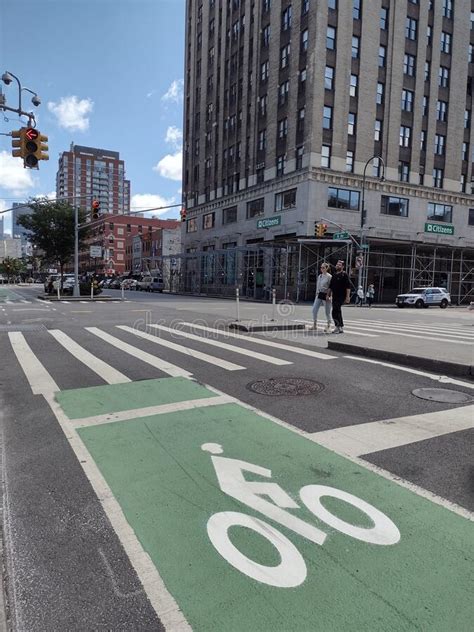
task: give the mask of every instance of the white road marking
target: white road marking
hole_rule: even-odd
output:
[[[52,394],[60,389],[42,364],[33,352],[21,332],[9,332],[8,334],[13,350],[34,394]]]
[[[69,301],[61,301],[61,303],[65,304],[69,304],[71,302]]]
[[[310,435],[311,439],[323,446],[344,455],[359,456],[397,447],[451,433],[474,428],[474,404],[449,410],[421,414],[361,424],[352,425],[314,433]]]
[[[120,350],[156,368],[174,377],[190,377],[192,374],[175,365],[160,359],[157,357],[141,350],[95,327],[86,327],[86,330]]]
[[[371,363],[410,373],[431,379],[446,384],[452,384],[472,389],[474,389],[474,384],[460,380],[427,372],[395,364],[372,359],[348,355],[345,356],[345,358],[357,361]]]
[[[81,304],[88,304],[88,302],[86,301],[80,301]]]
[[[453,332],[470,336],[474,336],[474,327],[471,325],[454,325],[451,323],[441,324],[416,321],[406,322],[361,318],[356,319],[347,319],[354,323],[359,322],[365,322],[371,324],[381,324],[390,325],[395,327],[408,328],[423,328],[424,330],[428,330],[438,331],[442,333],[448,330]]]
[[[362,324],[358,326],[361,327],[363,332],[368,331],[381,333],[381,334],[420,339],[431,341],[444,342],[444,343],[466,345],[466,340],[459,340],[452,338],[450,339],[445,336],[438,335],[438,334],[429,335],[424,335],[393,330],[378,326],[366,325]],[[351,324],[351,331],[361,334],[357,329],[357,325]],[[345,331],[346,327],[344,327]]]
[[[408,325],[397,325],[389,323],[375,323],[359,320],[349,320],[351,328],[359,326],[370,330],[373,327],[380,329],[388,330],[387,333],[394,333],[400,331],[404,333],[420,333],[432,336],[436,336],[458,339],[474,339],[474,334],[467,332],[466,333],[452,332],[445,328],[444,330],[425,327],[419,327]]]
[[[281,366],[292,364],[292,362],[282,360],[263,354],[248,350],[215,340],[211,340],[207,338],[172,328],[169,328],[161,325],[149,324],[148,326],[174,334],[212,346],[227,350],[244,355],[272,364]]]
[[[362,333],[357,331],[349,330],[345,325],[344,327],[344,332],[347,333],[359,335],[367,337],[379,337],[379,335],[377,334]],[[294,322],[304,323],[309,324],[313,324],[313,321],[305,320],[295,320]],[[323,326],[317,329],[323,331]]]
[[[153,335],[125,326],[119,325],[117,328],[159,345],[163,346],[203,361],[230,371],[243,370],[246,368],[244,367],[221,359],[214,356],[203,353],[163,339]]]
[[[203,398],[146,407],[138,409],[127,410],[83,418],[71,420],[71,422],[75,428],[99,425],[113,422],[122,421],[151,416],[188,410],[232,403],[234,401],[228,396],[222,395],[220,396]]]
[[[109,384],[117,384],[131,381],[129,378],[79,345],[65,333],[59,330],[49,330],[49,332],[68,352],[98,375]]]
[[[183,324],[189,327],[213,333],[217,333],[226,337],[246,340],[248,342],[285,350],[291,353],[295,353],[319,359],[326,360],[334,359],[337,357],[331,355],[315,351],[279,343],[274,340],[265,340],[260,338],[256,338],[252,336],[244,335],[208,327],[187,322],[183,322]],[[252,355],[255,355],[254,352],[248,352]],[[223,343],[217,342],[218,346]],[[177,330],[169,330],[173,332]],[[179,333],[183,333],[180,330]]]

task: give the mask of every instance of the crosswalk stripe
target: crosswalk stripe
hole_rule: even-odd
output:
[[[69,304],[69,301],[61,301],[61,303],[65,304]]]
[[[438,329],[444,332],[447,328],[452,329],[460,333],[467,333],[470,335],[474,335],[474,331],[468,331],[469,327],[450,323],[444,324],[428,322],[415,321],[407,322],[396,320],[383,320],[364,318],[359,318],[358,321],[364,321],[370,323],[380,323],[389,324],[402,327],[420,327],[434,329]]]
[[[190,377],[192,374],[175,365],[160,359],[157,357],[141,350],[95,327],[86,327],[85,329],[99,338],[120,350],[168,374],[174,377],[182,376],[183,377]]]
[[[116,327],[144,339],[171,349],[173,350],[201,360],[230,371],[243,370],[245,367],[226,361],[214,356],[203,353],[163,339],[158,337],[132,328],[127,326],[118,326]]]
[[[337,357],[331,355],[315,351],[283,344],[277,342],[271,339],[271,341],[226,331],[186,322],[180,323],[193,328],[194,328],[212,333],[217,333],[224,336],[237,339],[242,339],[248,341],[248,342],[285,350],[286,351],[319,359],[326,360],[334,359]],[[217,345],[221,346],[226,343],[215,342]],[[255,356],[255,352],[248,352],[252,355]],[[180,330],[178,333],[182,333]]]
[[[48,330],[51,335],[73,356],[93,371],[109,384],[117,384],[131,381],[129,378],[79,345],[65,333],[59,330]]]
[[[404,331],[417,333],[416,332],[426,333],[436,335],[444,335],[457,338],[464,338],[469,339],[474,338],[474,333],[469,332],[453,331],[449,328],[435,328],[427,326],[421,326],[401,324],[389,323],[385,321],[368,321],[364,319],[350,320],[345,321],[351,323],[351,326],[361,325],[362,326],[375,326],[395,330],[399,329]]]
[[[9,332],[8,334],[13,350],[34,394],[47,394],[51,395],[60,390],[51,376],[35,355],[26,341],[24,335],[20,332]]]
[[[370,331],[382,333],[387,335],[391,335],[421,339],[433,341],[444,342],[452,344],[457,344],[466,345],[466,341],[439,335],[435,333],[430,335],[429,333],[423,335],[414,333],[410,333],[403,331],[396,331],[392,329],[389,329],[378,326],[363,325],[359,325],[362,329],[362,331]],[[357,331],[357,326],[351,324],[351,331]]]
[[[148,326],[161,330],[203,343],[233,352],[248,356],[268,363],[281,366],[292,364],[292,362],[281,360],[277,358],[256,352],[215,340],[211,340],[207,338],[176,329],[154,324]]]
[[[398,418],[348,426],[313,433],[309,435],[312,440],[331,450],[351,456],[356,457],[409,444],[443,435],[474,428],[474,406],[470,405],[449,410],[449,423],[446,422],[446,411],[432,412]]]
[[[366,337],[380,337],[376,334],[374,334],[355,332],[351,331],[344,327],[344,331],[347,333],[356,333],[359,335]],[[314,321],[304,320],[295,320],[295,322],[301,323],[312,324],[313,322]],[[320,327],[322,328],[318,328],[318,330],[322,330],[324,328]]]

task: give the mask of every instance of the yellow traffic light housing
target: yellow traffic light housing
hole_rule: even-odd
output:
[[[38,147],[35,155],[38,161],[43,160],[49,160],[49,156],[46,152],[48,151],[48,147],[47,143],[49,138],[45,135],[38,133],[38,136],[36,140]]]
[[[328,228],[328,224],[319,223],[315,223],[315,235],[319,238],[323,237],[326,233]]]
[[[98,200],[93,200],[92,202],[92,206],[91,219],[93,220],[97,220],[99,219],[100,209],[100,201]]]
[[[12,157],[18,157],[23,158],[25,149],[24,144],[25,137],[24,136],[24,128],[20,129],[11,132],[12,140]]]
[[[23,155],[24,165],[25,168],[38,168],[38,160],[37,153],[38,153],[40,144],[38,140],[40,133],[34,128],[28,127],[26,128],[22,128],[24,139],[24,151]]]

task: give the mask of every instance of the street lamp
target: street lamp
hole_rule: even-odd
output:
[[[364,234],[364,225],[366,216],[365,201],[365,191],[366,171],[368,166],[372,161],[376,159],[381,162],[383,167],[381,176],[378,176],[381,182],[385,181],[385,163],[382,157],[378,155],[374,155],[370,158],[369,158],[365,164],[363,172],[362,191],[361,213],[360,222],[360,244],[363,254],[365,260],[365,252],[364,247],[365,243]],[[363,266],[360,265],[358,273],[358,286],[362,285]]]
[[[1,79],[6,85],[10,85],[14,79],[18,85],[18,109],[10,108],[2,104],[2,109],[17,112],[21,116],[29,116],[29,123],[31,126],[31,121],[34,120],[34,115],[31,113],[23,112],[22,107],[22,91],[27,91],[33,94],[32,101],[33,105],[37,107],[41,104],[41,100],[37,94],[37,93],[25,87],[22,87],[21,83],[18,77],[9,71],[6,71],[2,74]]]

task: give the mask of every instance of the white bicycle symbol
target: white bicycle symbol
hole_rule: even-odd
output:
[[[213,514],[207,522],[207,531],[210,541],[222,557],[239,571],[260,582],[277,587],[288,588],[299,586],[305,581],[307,574],[306,563],[296,546],[284,535],[265,521],[240,512],[226,511]],[[323,545],[327,536],[325,532],[293,515],[284,509],[301,509],[299,505],[276,483],[249,481],[244,478],[243,472],[250,472],[268,478],[272,476],[271,470],[248,462],[221,456],[223,449],[221,445],[214,443],[204,443],[200,449],[210,453],[220,487],[224,493],[316,544]],[[301,488],[299,494],[302,503],[319,519],[331,527],[353,538],[375,545],[393,545],[399,542],[401,536],[397,526],[383,513],[365,501],[345,491],[323,485],[312,484]],[[277,550],[282,561],[276,566],[268,566],[257,563],[242,553],[230,540],[228,532],[232,526],[246,527],[266,538]],[[368,528],[356,526],[339,518],[327,510],[321,503],[323,496],[340,499],[362,511],[374,525]],[[268,497],[272,502],[267,501],[264,496]]]

